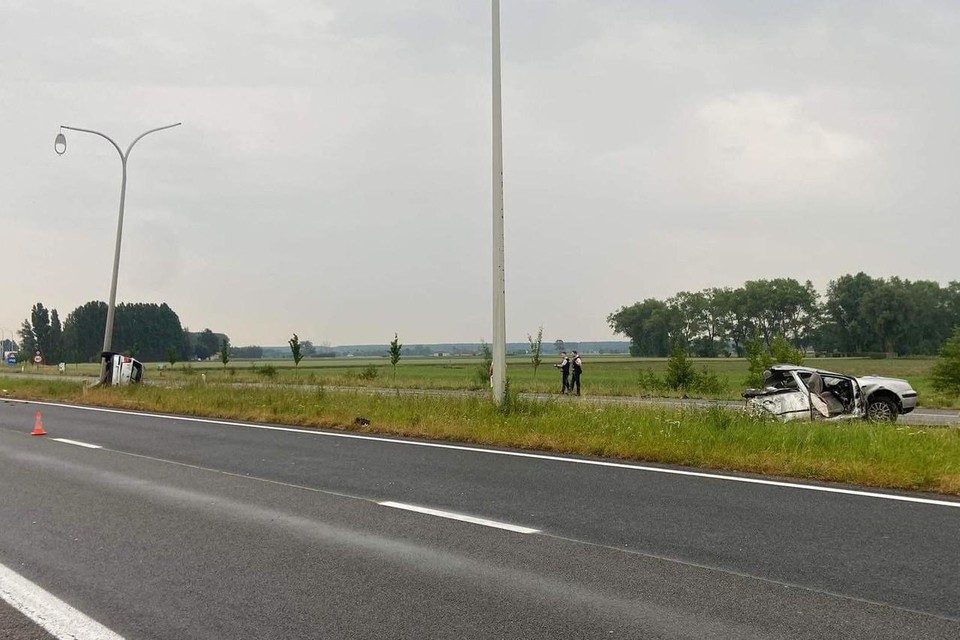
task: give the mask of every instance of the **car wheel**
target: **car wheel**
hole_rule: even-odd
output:
[[[895,422],[898,415],[898,409],[896,403],[891,399],[884,397],[872,398],[868,401],[867,410],[867,418],[873,422]]]

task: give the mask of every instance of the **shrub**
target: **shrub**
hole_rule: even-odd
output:
[[[661,392],[667,389],[665,382],[653,370],[646,368],[641,368],[638,372],[638,386],[641,392]]]
[[[933,385],[939,391],[955,395],[960,394],[960,329],[959,327],[941,349],[939,359],[933,368]]]
[[[777,335],[772,342],[770,348],[765,347],[759,337],[745,344],[746,355],[748,362],[749,373],[745,382],[748,387],[760,388],[764,386],[764,378],[763,373],[774,364],[787,364],[802,365],[804,358],[803,352],[794,346],[782,335]]]
[[[776,363],[787,364],[802,365],[804,360],[804,355],[802,351],[794,346],[782,335],[777,335],[771,344],[770,353]]]
[[[369,381],[375,380],[379,374],[378,370],[373,364],[365,366],[358,375],[358,378],[362,380]]]
[[[685,358],[678,358],[675,367],[675,371],[668,371],[664,377],[658,376],[654,371],[645,368],[638,371],[638,387],[642,393],[661,393],[667,391],[675,391],[692,392],[703,395],[719,395],[727,392],[727,387],[717,374],[709,371],[704,367],[698,372]]]
[[[277,377],[278,373],[277,368],[272,365],[265,365],[258,369],[258,373],[266,378],[271,379]]]
[[[727,391],[727,386],[716,373],[708,371],[704,366],[700,372],[696,373],[695,381],[693,387],[694,390],[701,394],[712,394],[717,395],[722,394]]]
[[[683,390],[692,388],[696,381],[697,375],[692,363],[688,360],[685,347],[677,345],[667,363],[667,371],[665,375],[665,383],[668,388],[675,390]]]
[[[481,340],[480,349],[482,358],[481,362],[475,370],[475,378],[481,388],[489,385],[490,377],[490,370],[492,363],[493,357],[491,348],[485,341]]]
[[[746,342],[745,349],[749,372],[745,382],[748,387],[756,388],[760,388],[764,386],[764,378],[763,373],[774,363],[769,351],[765,349],[762,343],[758,338],[754,340]]]

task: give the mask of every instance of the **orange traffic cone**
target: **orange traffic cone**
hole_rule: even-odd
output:
[[[48,434],[43,427],[43,422],[41,412],[38,410],[35,417],[35,425],[31,435],[36,436],[43,436]]]

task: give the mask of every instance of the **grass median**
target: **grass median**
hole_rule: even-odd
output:
[[[505,408],[495,407],[488,398],[354,393],[330,391],[320,387],[269,386],[240,389],[224,385],[196,384],[178,387],[143,386],[119,388],[89,388],[77,383],[55,381],[5,380],[4,396],[166,413],[405,436],[535,450],[848,483],[867,486],[928,491],[960,495],[960,429],[921,428],[860,422],[780,424],[719,408],[678,410],[558,401],[526,401],[513,397]],[[356,425],[357,417],[367,418],[369,425]]]

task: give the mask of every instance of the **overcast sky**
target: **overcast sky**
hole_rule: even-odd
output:
[[[123,147],[147,129],[182,120],[183,126],[144,138],[131,153],[117,302],[168,302],[186,327],[226,332],[235,344],[283,345],[293,332],[316,343],[386,343],[396,330],[405,344],[491,340],[491,206],[490,3],[484,0],[168,0],[160,4],[110,0],[0,0],[0,218],[3,234],[1,330],[16,330],[37,300],[65,316],[85,301],[108,299],[120,184],[120,159],[109,143],[95,136],[67,131],[67,155],[57,157],[52,145],[60,124],[104,131]],[[831,278],[855,272],[949,282],[958,274],[960,2],[504,0],[502,5],[507,338],[519,342],[543,324],[547,341],[612,339],[605,317],[620,306],[650,297],[781,276],[813,281],[822,292]]]

